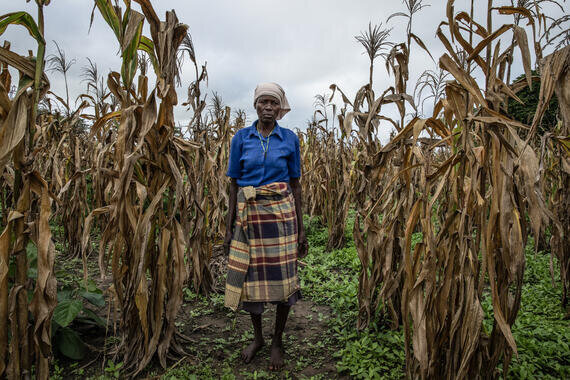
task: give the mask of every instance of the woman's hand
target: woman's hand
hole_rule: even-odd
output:
[[[290,184],[294,198],[296,214],[297,218],[298,232],[298,247],[297,258],[301,259],[307,256],[308,252],[308,244],[305,233],[305,229],[303,223],[302,204],[302,189],[301,184],[299,178],[291,178]]]
[[[239,187],[238,188],[237,179],[231,178],[229,194],[229,201],[227,218],[226,223],[226,232],[223,245],[224,253],[225,255],[229,255],[231,241],[232,239],[232,232],[235,221],[236,215],[237,195]]]
[[[226,256],[229,255],[231,241],[232,239],[232,233],[231,229],[227,229],[223,245],[224,253]]]
[[[299,231],[298,242],[298,259],[301,259],[307,256],[308,252],[308,243],[304,230]]]

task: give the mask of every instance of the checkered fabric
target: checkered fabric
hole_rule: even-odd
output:
[[[255,188],[250,186],[240,188],[237,197],[237,214],[230,248],[225,296],[225,305],[235,311],[241,301],[256,302],[284,301],[300,288],[297,273],[297,218],[294,205],[294,198],[288,184],[284,182],[276,182]]]

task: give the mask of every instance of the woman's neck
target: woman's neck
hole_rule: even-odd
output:
[[[271,123],[263,123],[260,119],[257,124],[257,128],[260,134],[261,132],[262,136],[267,137],[271,132],[274,128],[276,124],[275,122]]]

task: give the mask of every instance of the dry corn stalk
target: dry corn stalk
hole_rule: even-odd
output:
[[[506,57],[494,39],[511,29],[516,36],[516,42],[524,56],[528,51],[525,32],[514,25],[504,25],[491,33],[493,7],[490,0],[486,28],[475,22],[464,11],[454,15],[453,1],[448,1],[448,26],[453,39],[457,40],[485,74],[486,92],[480,90],[475,80],[462,66],[444,33],[437,32],[449,51],[440,58],[440,65],[456,79],[447,85],[444,106],[444,124],[433,117],[422,121],[412,120],[410,130],[405,134],[407,127],[396,137],[406,138],[413,132],[414,143],[422,130],[428,128],[447,142],[453,142],[449,156],[443,163],[431,162],[432,149],[423,150],[413,143],[411,150],[414,160],[405,168],[419,173],[416,195],[410,194],[413,204],[406,222],[404,237],[405,276],[402,303],[406,341],[407,375],[414,378],[439,378],[494,377],[499,360],[503,360],[503,373],[507,374],[511,355],[516,352],[516,345],[510,329],[515,320],[520,304],[524,263],[524,248],[530,228],[523,216],[528,213],[531,224],[538,233],[548,220],[540,194],[532,184],[537,174],[537,156],[518,136],[517,129],[526,127],[499,112],[507,97],[518,98],[504,82]],[[480,304],[487,277],[493,304],[494,325],[489,337],[482,330],[483,311]],[[472,47],[462,34],[462,30],[479,34],[482,41]],[[411,250],[411,236],[416,229],[422,232],[422,241]],[[486,60],[478,55],[483,49],[487,51]],[[530,62],[524,61],[525,70],[528,74]]]
[[[314,113],[322,115],[320,119],[314,118],[308,127],[306,133],[300,133],[300,140],[302,147],[303,174],[305,179],[303,183],[305,196],[308,203],[305,205],[311,214],[321,216],[323,224],[327,226],[328,232],[327,251],[342,248],[345,243],[344,230],[349,209],[351,189],[350,184],[351,153],[350,144],[343,133],[339,138],[335,129],[328,129],[324,123],[328,121],[325,108]]]
[[[538,189],[538,158],[530,147],[518,137],[518,131],[527,127],[503,115],[507,97],[517,99],[515,90],[504,84],[508,80],[507,67],[515,48],[521,52],[528,83],[530,79],[530,55],[525,31],[517,25],[504,25],[492,31],[492,12],[522,14],[533,26],[534,18],[522,9],[514,7],[493,7],[490,1],[487,27],[478,24],[465,12],[454,13],[453,1],[448,1],[447,10],[451,42],[440,27],[437,34],[448,51],[440,59],[440,66],[456,79],[445,86],[445,95],[435,105],[432,117],[404,122],[406,101],[413,107],[413,101],[405,94],[410,42],[394,46],[388,57],[387,66],[394,72],[395,86],[376,99],[370,85],[362,87],[352,102],[341,92],[344,102],[352,107],[343,124],[344,129],[350,131],[353,120],[359,128],[353,174],[353,196],[357,206],[354,239],[363,266],[359,282],[360,328],[369,323],[381,301],[386,305],[395,328],[402,317],[406,336],[407,372],[412,378],[493,377],[498,363],[503,358],[505,374],[516,346],[510,330],[519,309],[524,265],[524,247],[529,231],[539,235],[552,218]],[[482,330],[482,310],[480,302],[488,283],[492,299],[495,325],[488,338]],[[399,132],[383,149],[374,139],[374,129],[380,120],[389,120]],[[381,115],[382,104],[395,102],[401,114],[401,124]],[[471,75],[471,64],[476,64],[485,75],[485,92]],[[502,51],[496,39],[510,30],[513,34],[513,45]],[[422,231],[423,239],[411,250],[412,235]],[[458,54],[453,44],[456,40],[467,54]],[[419,137],[425,131],[433,138]]]
[[[228,202],[227,179],[225,175],[226,165],[229,154],[229,147],[231,139],[231,128],[229,123],[230,111],[228,106],[223,111],[223,116],[209,123],[204,124],[208,127],[200,132],[198,128],[193,131],[194,143],[200,144],[200,148],[195,151],[190,168],[187,172],[189,185],[195,195],[194,210],[196,216],[193,221],[192,232],[189,241],[192,254],[192,276],[194,288],[197,292],[206,293],[212,289],[213,281],[208,265],[212,256],[213,247],[215,242],[220,240],[225,227],[224,215]]]
[[[326,191],[321,183],[320,177],[318,173],[322,164],[322,156],[319,152],[321,151],[321,144],[317,135],[317,128],[310,124],[305,132],[298,131],[298,135],[300,142],[302,172],[305,179],[302,183],[303,189],[303,205],[308,214],[312,216],[323,216],[324,200],[324,191]]]
[[[27,12],[18,12],[0,16],[0,36],[10,24],[23,24],[38,44],[37,55],[33,60],[9,51],[9,43],[0,48],[0,172],[6,173],[11,190],[12,200],[10,205],[2,209],[3,214],[7,214],[0,238],[0,376],[12,379],[30,378],[33,364],[37,378],[49,379],[49,358],[51,354],[51,319],[56,303],[56,281],[53,270],[55,253],[49,223],[51,212],[51,196],[47,184],[32,166],[37,154],[36,149],[37,140],[36,129],[37,106],[50,86],[44,71],[45,41],[43,35],[43,6],[50,2],[37,0],[38,10],[38,25]],[[28,266],[26,248],[30,240],[36,245],[38,256],[38,273],[32,301],[28,304],[28,291],[32,291],[28,274]],[[11,86],[11,79],[8,70],[9,65],[20,74],[19,88],[12,99],[8,96]],[[7,271],[11,261],[15,263],[15,275],[11,279]],[[32,317],[30,322],[29,311]]]
[[[228,201],[228,182],[225,173],[227,163],[232,132],[235,128],[230,123],[231,109],[223,105],[221,97],[214,93],[210,112],[204,117],[203,112],[207,105],[201,91],[201,84],[208,76],[204,65],[200,74],[199,73],[194,47],[188,35],[183,42],[181,51],[187,52],[195,67],[195,79],[188,88],[188,100],[183,104],[189,106],[193,112],[193,116],[187,128],[188,137],[201,147],[194,151],[190,168],[186,173],[191,190],[195,197],[192,212],[195,216],[189,228],[191,232],[188,242],[192,259],[189,263],[193,286],[196,292],[206,293],[212,290],[214,282],[209,265],[211,260],[215,242],[220,240],[225,232],[225,214]]]
[[[81,112],[87,103],[82,103],[80,107],[68,116],[64,117],[57,113],[48,112],[40,115],[37,141],[38,151],[47,159],[35,161],[35,165],[50,186],[50,191],[58,196],[61,205],[55,215],[63,227],[63,239],[66,244],[67,255],[78,258],[81,253],[81,242],[83,222],[89,210],[87,191],[87,184],[86,175],[89,171],[90,163],[88,157],[89,142],[86,131],[82,129]]]
[[[382,196],[385,184],[385,178],[391,178],[408,156],[403,149],[397,150],[395,154],[385,155],[376,134],[381,121],[387,121],[398,131],[402,129],[407,101],[415,109],[412,97],[406,94],[406,85],[408,78],[408,70],[410,37],[407,44],[394,45],[386,40],[389,30],[381,32],[369,33],[367,39],[359,40],[366,48],[370,57],[382,56],[386,57],[386,67],[394,76],[395,86],[387,89],[376,99],[371,80],[357,92],[352,107],[353,111],[346,114],[343,121],[344,133],[350,134],[353,120],[358,127],[355,148],[355,158],[351,178],[357,210],[353,232],[356,247],[362,267],[359,277],[359,311],[358,328],[365,328],[374,317],[380,302],[384,302],[386,310],[390,315],[393,328],[397,328],[401,320],[400,304],[402,283],[402,252],[399,234],[406,216],[408,197],[402,194],[410,191],[410,186],[397,186],[390,195],[393,202],[390,207],[392,212],[389,217],[382,210],[382,221],[376,209]],[[382,114],[382,106],[395,103],[402,119],[400,123]],[[421,0],[410,8],[408,28],[411,29],[411,16],[421,8]],[[388,54],[379,54],[382,48],[392,46]],[[374,62],[371,58],[370,72],[372,76]],[[367,47],[375,46],[376,51]],[[346,104],[347,98],[341,93]],[[363,110],[365,101],[367,109]]]
[[[351,166],[352,152],[347,142],[342,138],[337,138],[335,143],[334,133],[329,133],[325,138],[331,142],[327,142],[329,149],[324,150],[323,181],[326,189],[325,196],[325,203],[324,218],[329,232],[326,249],[329,251],[342,248],[345,243],[345,238],[344,233],[350,202],[351,190],[350,172]]]
[[[149,1],[138,0],[144,15],[133,10],[128,1],[125,13],[105,0],[96,0],[96,6],[115,33],[121,46],[123,61],[121,73],[109,73],[108,87],[120,104],[120,110],[103,116],[95,123],[92,134],[104,131],[99,153],[113,168],[92,175],[103,175],[105,205],[93,211],[87,219],[83,239],[83,249],[87,246],[89,226],[94,215],[108,214],[108,222],[101,236],[102,256],[108,250],[114,285],[121,311],[121,342],[117,350],[125,365],[126,376],[137,376],[156,354],[163,368],[170,354],[183,354],[175,324],[175,320],[182,301],[182,289],[187,276],[185,258],[190,232],[188,228],[195,195],[182,174],[192,170],[193,153],[201,146],[176,136],[173,108],[177,103],[175,84],[177,69],[176,59],[178,48],[186,34],[187,26],[179,23],[174,12],[167,12],[165,21],[160,21]],[[149,56],[156,74],[156,88],[148,93],[148,79],[142,71],[138,77],[137,85],[133,87],[137,66],[139,48]],[[151,39],[142,36],[142,26],[145,19],[150,25]],[[106,262],[101,256],[100,263]],[[121,23],[122,18],[129,22]]]
[[[561,121],[553,131],[545,134],[542,139],[540,166],[541,181],[541,189],[548,199],[548,207],[552,214],[553,225],[551,230],[552,234],[550,243],[552,255],[557,257],[560,267],[560,273],[562,289],[562,306],[567,308],[570,289],[570,246],[567,241],[570,234],[570,196],[569,192],[570,184],[570,46],[566,47],[544,58],[541,64],[541,80],[540,99],[533,123],[533,128],[538,123],[554,91],[559,102]],[[551,275],[554,280],[554,269],[551,259]]]

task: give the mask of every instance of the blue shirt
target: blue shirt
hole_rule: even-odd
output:
[[[252,186],[256,187],[274,182],[290,182],[290,178],[300,178],[301,174],[299,139],[293,131],[281,127],[276,123],[273,131],[269,137],[269,145],[265,156],[257,129],[257,120],[250,126],[239,130],[232,139],[230,149],[230,155],[227,176],[237,179],[238,186]],[[265,145],[267,140],[262,137]]]

